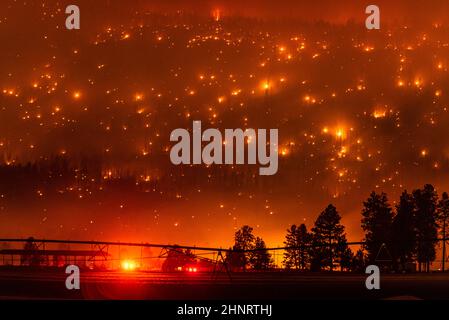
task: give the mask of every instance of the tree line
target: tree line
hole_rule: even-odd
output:
[[[406,190],[402,193],[398,202],[394,207],[390,204],[386,193],[377,193],[373,191],[363,203],[361,214],[361,226],[365,234],[362,244],[355,254],[348,245],[344,226],[341,222],[341,217],[335,206],[330,204],[320,213],[309,232],[305,224],[298,225],[294,224],[287,230],[284,243],[285,247],[282,263],[285,269],[317,271],[325,270],[362,271],[366,265],[375,264],[394,271],[406,271],[409,264],[418,264],[418,271],[429,271],[431,263],[436,260],[436,249],[439,239],[446,239],[446,227],[449,221],[449,195],[445,192],[439,197],[434,187],[427,183],[423,188],[414,190],[410,193]],[[234,245],[227,254],[226,261],[232,269],[242,270],[251,269],[258,270],[269,269],[273,267],[273,260],[262,238],[254,236],[251,226],[244,226],[234,235]],[[445,241],[442,241],[443,247],[443,257],[446,257]],[[443,270],[445,269],[443,258]]]
[[[345,227],[341,222],[341,217],[336,207],[330,204],[319,214],[310,231],[305,224],[291,225],[286,231],[282,264],[285,269],[305,271],[338,270],[344,271],[363,272],[368,264],[374,264],[398,272],[408,270],[408,265],[417,264],[419,271],[430,271],[430,264],[436,260],[436,247],[441,239],[446,239],[446,230],[449,220],[449,196],[446,191],[439,197],[434,187],[427,183],[423,188],[414,190],[410,193],[406,190],[402,192],[398,202],[392,207],[386,193],[377,193],[373,191],[363,203],[361,214],[361,227],[365,233],[361,246],[355,253],[351,250],[346,237]],[[256,270],[267,270],[277,267],[263,239],[255,235],[252,227],[246,225],[235,232],[233,246],[226,251],[225,262],[226,266],[235,271]],[[196,263],[198,257],[189,250],[174,249],[169,251],[163,266],[164,271],[172,271],[183,266]],[[21,263],[30,264],[39,264],[38,256],[24,256]],[[446,241],[442,241],[442,256],[446,257]],[[33,249],[31,240],[24,247],[28,250]],[[444,257],[441,269],[445,270]]]

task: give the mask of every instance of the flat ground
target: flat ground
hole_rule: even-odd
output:
[[[381,276],[381,289],[369,291],[365,286],[366,275],[335,273],[295,273],[281,272],[259,273],[232,273],[232,279],[222,273],[218,277],[208,273],[177,273],[173,274],[146,272],[81,272],[81,290],[68,291],[65,287],[66,273],[62,270],[48,270],[6,269],[0,271],[0,299],[153,299],[160,300],[180,299],[185,300],[206,299],[230,299],[234,300],[247,299],[368,299],[449,299],[449,273],[415,274],[399,275],[385,274]]]

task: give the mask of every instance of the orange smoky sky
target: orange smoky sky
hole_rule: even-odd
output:
[[[183,10],[198,13],[207,14],[216,9],[221,10],[224,16],[245,16],[261,18],[280,18],[284,17],[297,18],[309,21],[315,21],[319,20],[338,23],[352,20],[359,21],[365,18],[365,8],[369,5],[379,5],[383,19],[387,22],[408,22],[412,23],[428,21],[433,22],[448,18],[449,2],[442,0],[423,1],[421,0],[416,1],[396,0],[392,1],[386,0],[371,1],[347,0],[330,0],[308,1],[284,0],[277,1],[263,0],[247,0],[241,1],[237,0],[215,1],[199,0],[195,1],[181,0],[175,0],[168,3],[165,1],[138,1],[143,6],[147,6],[155,10],[161,10],[167,12],[179,10]]]

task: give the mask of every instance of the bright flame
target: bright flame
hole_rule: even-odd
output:
[[[416,78],[414,82],[414,85],[419,88],[422,87],[423,83],[423,80],[420,78]]]
[[[221,17],[221,11],[219,9],[215,9],[212,14],[214,19],[216,22],[220,21]]]
[[[78,91],[77,91],[73,93],[73,98],[75,99],[79,99],[81,97],[81,93]]]
[[[346,135],[346,133],[344,129],[342,128],[338,128],[335,132],[335,136],[340,139],[344,139]]]
[[[303,100],[307,103],[311,104],[315,104],[316,103],[316,99],[313,97],[309,95],[305,95],[307,96],[304,96]]]
[[[266,80],[262,82],[261,85],[261,89],[265,91],[269,90],[271,87],[271,86],[268,80]]]
[[[287,148],[283,148],[279,151],[280,155],[285,156],[287,156],[289,154],[289,150]]]
[[[382,118],[385,118],[387,114],[387,111],[385,110],[375,110],[372,115],[374,115],[372,116],[376,119]]]

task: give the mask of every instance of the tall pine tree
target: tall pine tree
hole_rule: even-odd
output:
[[[416,236],[415,205],[413,196],[405,190],[400,197],[399,203],[396,207],[396,214],[393,219],[392,230],[392,253],[395,264],[396,271],[400,265],[401,270],[406,270],[406,263],[411,261],[416,252],[416,247],[417,241]]]
[[[285,250],[283,264],[288,269],[305,270],[310,260],[309,250],[310,251],[311,236],[306,227],[304,223],[299,226],[293,225],[287,230],[286,238],[283,244],[288,248]]]
[[[237,256],[238,254],[244,271],[249,263],[249,261],[251,254],[250,252],[245,252],[246,250],[250,250],[254,249],[254,245],[255,237],[253,234],[253,228],[247,225],[245,225],[236,232],[234,238],[235,242],[233,248]],[[241,254],[239,255],[239,250]]]
[[[449,220],[449,197],[448,193],[444,192],[442,195],[442,199],[439,201],[438,205],[437,216],[437,220],[439,224],[443,240],[442,245],[442,269],[443,273],[445,271],[446,249],[446,240],[447,234],[446,230],[448,226]]]
[[[258,237],[256,237],[254,243],[254,248],[252,253],[250,257],[250,264],[253,270],[266,270],[272,267],[273,263],[271,256],[266,247],[266,245],[262,238]]]
[[[437,215],[436,216],[437,200],[437,194],[433,186],[429,184],[426,184],[423,189],[420,189],[413,191],[413,195],[416,208],[416,220],[417,242],[417,256],[420,272],[422,269],[423,264],[428,273],[430,269],[430,263],[436,259],[436,252],[435,247],[437,242],[438,226],[436,221]]]
[[[362,211],[362,227],[365,232],[365,248],[368,254],[368,260],[370,263],[374,263],[382,245],[385,244],[387,249],[391,248],[391,238],[390,240],[393,214],[386,195],[385,193],[378,194],[373,191],[368,198],[363,204],[364,207]]]
[[[312,256],[311,268],[315,271],[318,271],[327,266],[332,271],[334,268],[334,262],[338,261],[342,255],[340,251],[344,250],[347,243],[344,231],[344,227],[340,222],[341,218],[335,206],[334,207],[331,203],[318,217],[312,230],[312,248],[311,252]]]

